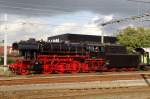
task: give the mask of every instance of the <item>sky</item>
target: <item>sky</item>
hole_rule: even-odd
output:
[[[140,19],[135,21],[131,20],[126,22],[124,22],[117,24],[111,24],[103,27],[98,25],[97,22],[99,23],[108,22],[117,19],[125,18],[138,15],[141,15],[145,13],[150,13],[150,0],[138,0],[0,0],[0,40],[4,40],[4,33],[8,33],[8,43],[10,44],[16,41],[25,40],[29,38],[43,39],[45,40],[50,36],[67,33],[81,34],[94,35],[100,35],[103,33],[104,35],[115,36],[117,32],[118,31],[125,28],[129,26],[141,26],[150,27],[150,21],[143,21],[148,19],[150,19],[149,17],[143,18],[145,19]],[[7,21],[4,21],[4,17],[7,13]]]

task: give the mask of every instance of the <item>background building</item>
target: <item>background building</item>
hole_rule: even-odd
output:
[[[66,33],[68,34],[64,34],[55,36],[48,37],[48,41],[51,42],[70,42],[74,43],[79,42],[84,43],[84,42],[88,43],[86,42],[91,43],[101,43],[101,36],[89,35],[78,34],[74,34]],[[116,43],[117,40],[116,37],[106,36],[104,36],[104,43],[112,43],[110,44]]]

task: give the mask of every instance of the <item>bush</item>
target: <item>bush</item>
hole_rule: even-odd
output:
[[[3,57],[0,56],[0,65],[4,64],[3,63]]]
[[[8,57],[7,62],[9,64],[13,63],[14,61],[12,58]],[[2,57],[0,57],[0,65],[3,65],[4,63],[4,58]]]

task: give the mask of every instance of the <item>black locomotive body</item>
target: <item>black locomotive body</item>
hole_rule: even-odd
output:
[[[98,71],[102,71],[121,70],[119,69],[128,70],[135,70],[140,63],[140,58],[138,54],[128,54],[126,49],[124,46],[117,44],[96,44],[88,43],[82,42],[84,43],[78,42],[53,42],[37,41],[34,39],[30,39],[26,41],[21,41],[17,43],[13,43],[13,49],[15,50],[19,50],[19,51],[26,61],[30,61],[25,64],[21,62],[17,63],[17,62],[9,67],[19,74],[29,74],[31,67],[35,66],[40,67],[42,73],[64,73],[83,72]],[[22,68],[21,71],[16,71],[19,70],[15,68]],[[36,63],[40,63],[40,65],[35,65]],[[34,71],[36,71],[35,68]]]

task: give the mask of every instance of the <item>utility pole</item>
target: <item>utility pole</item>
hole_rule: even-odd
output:
[[[5,27],[4,32],[5,30],[4,37],[4,66],[7,66],[7,14],[5,14],[4,17]]]
[[[101,36],[101,44],[104,44],[104,35],[102,31]]]

